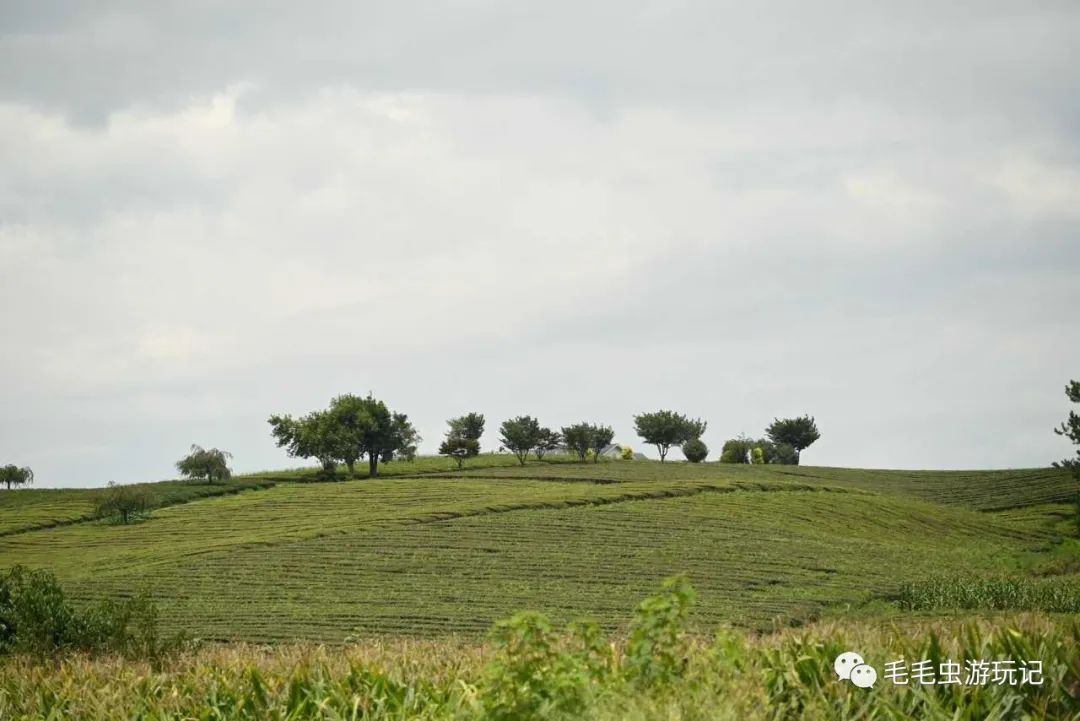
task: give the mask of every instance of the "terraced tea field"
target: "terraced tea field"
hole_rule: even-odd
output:
[[[274,486],[156,508],[144,521],[126,526],[97,521],[13,533],[0,538],[0,567],[20,563],[52,569],[78,600],[126,594],[144,586],[158,598],[166,624],[203,638],[261,640],[305,639],[339,641],[349,634],[433,636],[482,633],[495,619],[525,608],[545,611],[560,620],[592,615],[610,629],[621,629],[633,604],[663,577],[686,571],[701,594],[693,621],[702,631],[724,621],[753,627],[808,619],[833,609],[885,601],[906,581],[933,575],[1026,573],[1040,560],[1063,555],[1058,513],[1071,488],[1069,476],[1050,470],[948,473],[639,462],[573,463],[559,462],[330,483],[291,482],[281,473]],[[68,494],[73,508],[86,491],[30,491],[59,501]]]
[[[786,478],[841,487],[856,488],[877,493],[915,497],[938,503],[993,511],[1050,503],[1070,502],[1075,493],[1067,472],[1054,468],[983,471],[930,471],[874,470],[796,466],[755,466],[749,465],[666,463],[602,463],[559,466],[538,466],[466,469],[463,475],[508,478],[592,479],[599,481],[615,481],[635,479],[672,480],[694,478]]]
[[[107,492],[104,488],[86,489],[19,489],[0,493],[0,536],[41,528],[93,520],[95,508]],[[210,484],[200,482],[180,481],[134,484],[134,488],[145,491],[149,504],[154,507],[169,506],[203,498],[227,495],[242,491],[268,488],[275,485],[274,481],[249,477],[238,477],[227,481]]]

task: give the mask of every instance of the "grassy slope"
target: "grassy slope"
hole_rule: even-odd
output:
[[[1000,510],[1025,507],[1029,505],[1070,502],[1075,493],[1067,471],[1052,468],[981,471],[928,471],[874,470],[797,466],[755,466],[712,463],[699,465],[683,463],[603,463],[548,467],[532,465],[497,469],[469,467],[465,471],[465,475],[489,477],[582,478],[600,480],[752,477],[780,478],[854,488],[885,494],[915,497],[941,504],[964,506],[981,510]]]
[[[280,483],[260,492],[207,499],[156,510],[148,521],[127,527],[95,522],[0,537],[0,567],[18,562],[53,568],[78,597],[89,598],[147,586],[160,597],[167,621],[202,636],[219,638],[340,640],[354,628],[373,633],[437,634],[482,631],[493,619],[523,608],[540,608],[562,618],[591,613],[610,626],[619,626],[634,601],[665,575],[686,570],[702,593],[696,622],[736,621],[759,626],[775,618],[807,618],[824,608],[855,604],[894,591],[901,581],[933,573],[1002,572],[1045,554],[1051,535],[1045,513],[1023,510],[1060,508],[1046,503],[1068,492],[1066,476],[1050,471],[943,473],[645,463],[564,464],[468,469],[465,476],[324,483]],[[439,472],[445,465],[420,462],[387,466]],[[978,508],[1014,508],[1001,514],[979,513]],[[259,479],[291,480],[286,474],[259,474]]]
[[[91,520],[95,513],[95,508],[108,491],[103,488],[85,489],[23,489],[0,492],[0,537],[31,530]],[[274,485],[274,481],[248,477],[237,477],[224,482],[209,484],[197,481],[169,481],[135,484],[131,487],[146,491],[150,505],[154,507],[164,507],[209,497],[234,494],[241,491],[268,488]]]
[[[0,536],[41,528],[92,520],[96,507],[107,491],[103,488],[65,488],[61,489],[38,489],[0,490]],[[318,468],[297,468],[239,475],[221,483],[208,484],[202,481],[173,480],[131,485],[146,492],[151,507],[163,507],[220,495],[227,495],[245,490],[257,490],[288,482],[307,483],[321,481]],[[399,461],[381,465],[381,476],[390,477],[445,473],[456,469],[456,462],[446,457],[422,457],[410,462]],[[471,461],[471,467],[478,469],[499,469],[518,464],[512,455],[486,454]],[[572,458],[556,456],[546,459],[546,463],[568,463]],[[366,465],[361,464],[357,472],[357,478],[367,478]],[[343,466],[340,470],[343,477],[346,470]]]

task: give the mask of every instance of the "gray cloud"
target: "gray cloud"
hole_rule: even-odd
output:
[[[774,3],[722,8],[712,3],[566,4],[485,3],[474,0],[427,9],[413,3],[251,6],[245,3],[29,4],[0,10],[0,333],[15,353],[0,354],[0,460],[32,464],[45,485],[160,478],[191,441],[231,448],[242,470],[286,464],[266,433],[266,415],[321,406],[336,392],[372,390],[412,415],[433,450],[448,416],[476,408],[496,421],[527,411],[554,425],[587,418],[614,424],[619,440],[636,445],[630,416],[648,408],[674,407],[710,420],[709,446],[741,431],[757,435],[773,415],[813,412],[825,434],[806,459],[820,464],[907,467],[1039,466],[1067,452],[1049,430],[1066,412],[1061,386],[1080,366],[1073,316],[1080,265],[1080,151],[1072,44],[1080,18],[1073,3],[983,3],[976,10],[928,3],[877,5]]]

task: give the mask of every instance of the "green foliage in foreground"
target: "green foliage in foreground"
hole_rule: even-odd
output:
[[[905,583],[898,594],[898,602],[901,608],[907,610],[940,610],[963,609],[1006,610],[1033,610],[1064,613],[1080,613],[1080,576],[1071,579],[1022,577],[1016,578],[967,578],[945,577]]]
[[[20,653],[42,658],[69,651],[120,654],[129,658],[148,659],[156,663],[181,643],[180,637],[164,640],[159,631],[156,605],[146,596],[142,595],[119,600],[107,599],[88,607],[77,608],[71,604],[54,576],[47,571],[16,566],[0,577],[0,653]]]
[[[626,641],[607,637],[587,621],[558,632],[542,614],[524,612],[496,625],[490,645],[468,647],[455,640],[385,644],[376,641],[329,650],[322,647],[249,647],[209,649],[169,662],[157,672],[142,664],[71,656],[43,666],[30,657],[0,659],[0,717],[35,720],[73,718],[91,721],[120,718],[168,719],[307,720],[337,719],[499,721],[654,719],[768,721],[787,719],[827,720],[942,721],[985,719],[1075,720],[1080,712],[1080,626],[1027,616],[990,623],[881,629],[880,624],[821,626],[758,637],[722,628],[711,639],[686,636],[684,623],[693,592],[686,580],[674,579],[639,606]],[[836,678],[832,668],[835,655],[856,648],[878,669],[892,659],[926,659],[936,666],[946,659],[1042,661],[1043,684],[898,686],[881,679],[873,689],[861,689]]]

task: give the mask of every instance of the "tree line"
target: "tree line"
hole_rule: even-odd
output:
[[[296,419],[290,415],[272,415],[268,420],[274,440],[292,457],[317,459],[325,475],[334,476],[339,465],[345,465],[352,476],[359,461],[367,459],[369,477],[377,477],[379,464],[397,458],[412,460],[422,439],[404,413],[395,412],[370,393],[365,397],[348,394],[333,398],[327,409],[312,411]],[[541,461],[547,453],[558,451],[596,462],[611,445],[615,434],[611,427],[599,423],[579,422],[556,430],[541,425],[537,419],[526,414],[504,421],[499,428],[500,451],[510,451],[523,466],[531,454]],[[758,440],[742,435],[725,441],[718,460],[723,463],[771,464],[799,464],[801,452],[821,437],[814,418],[808,415],[774,420]],[[704,462],[710,451],[701,438],[708,424],[668,409],[634,415],[635,432],[644,442],[655,447],[662,463],[672,447],[680,447],[688,462]],[[438,453],[457,460],[459,469],[467,459],[478,456],[486,422],[482,413],[473,412],[451,419]],[[175,464],[182,477],[213,482],[230,478],[229,452],[192,445],[189,454]],[[144,509],[147,501],[139,492],[110,484],[110,491],[100,503],[99,514],[118,514],[124,522]],[[1065,421],[1053,431],[1079,446],[1075,456],[1052,464],[1069,470],[1077,482],[1076,511],[1077,530],[1080,534],[1080,415],[1071,411]],[[28,466],[0,465],[0,483],[8,490],[31,484],[35,475]],[[1067,399],[1080,404],[1080,382],[1072,380],[1065,387]],[[633,456],[629,448],[621,448],[622,458]]]
[[[273,415],[268,420],[274,440],[292,457],[318,460],[326,476],[333,476],[343,464],[351,477],[356,475],[356,463],[366,458],[369,478],[378,476],[378,464],[397,458],[412,460],[422,439],[405,414],[394,411],[370,394],[366,397],[344,395],[333,398],[327,408],[295,418],[290,415]],[[531,456],[542,461],[546,454],[556,452],[578,456],[579,460],[597,462],[604,453],[613,450],[614,431],[603,423],[583,421],[558,428],[544,426],[532,415],[522,415],[503,421],[498,428],[499,451],[512,453],[523,466]],[[725,442],[720,462],[798,464],[800,453],[820,437],[814,418],[808,415],[796,418],[776,419],[766,430],[766,437],[755,441],[741,436]],[[672,447],[679,447],[689,462],[703,462],[710,452],[702,438],[708,423],[668,409],[634,415],[635,432],[646,444],[654,446],[661,462],[665,462]],[[486,426],[485,416],[477,411],[449,419],[437,453],[455,460],[459,468],[481,453],[480,441]],[[633,458],[631,448],[614,447],[620,457]]]

